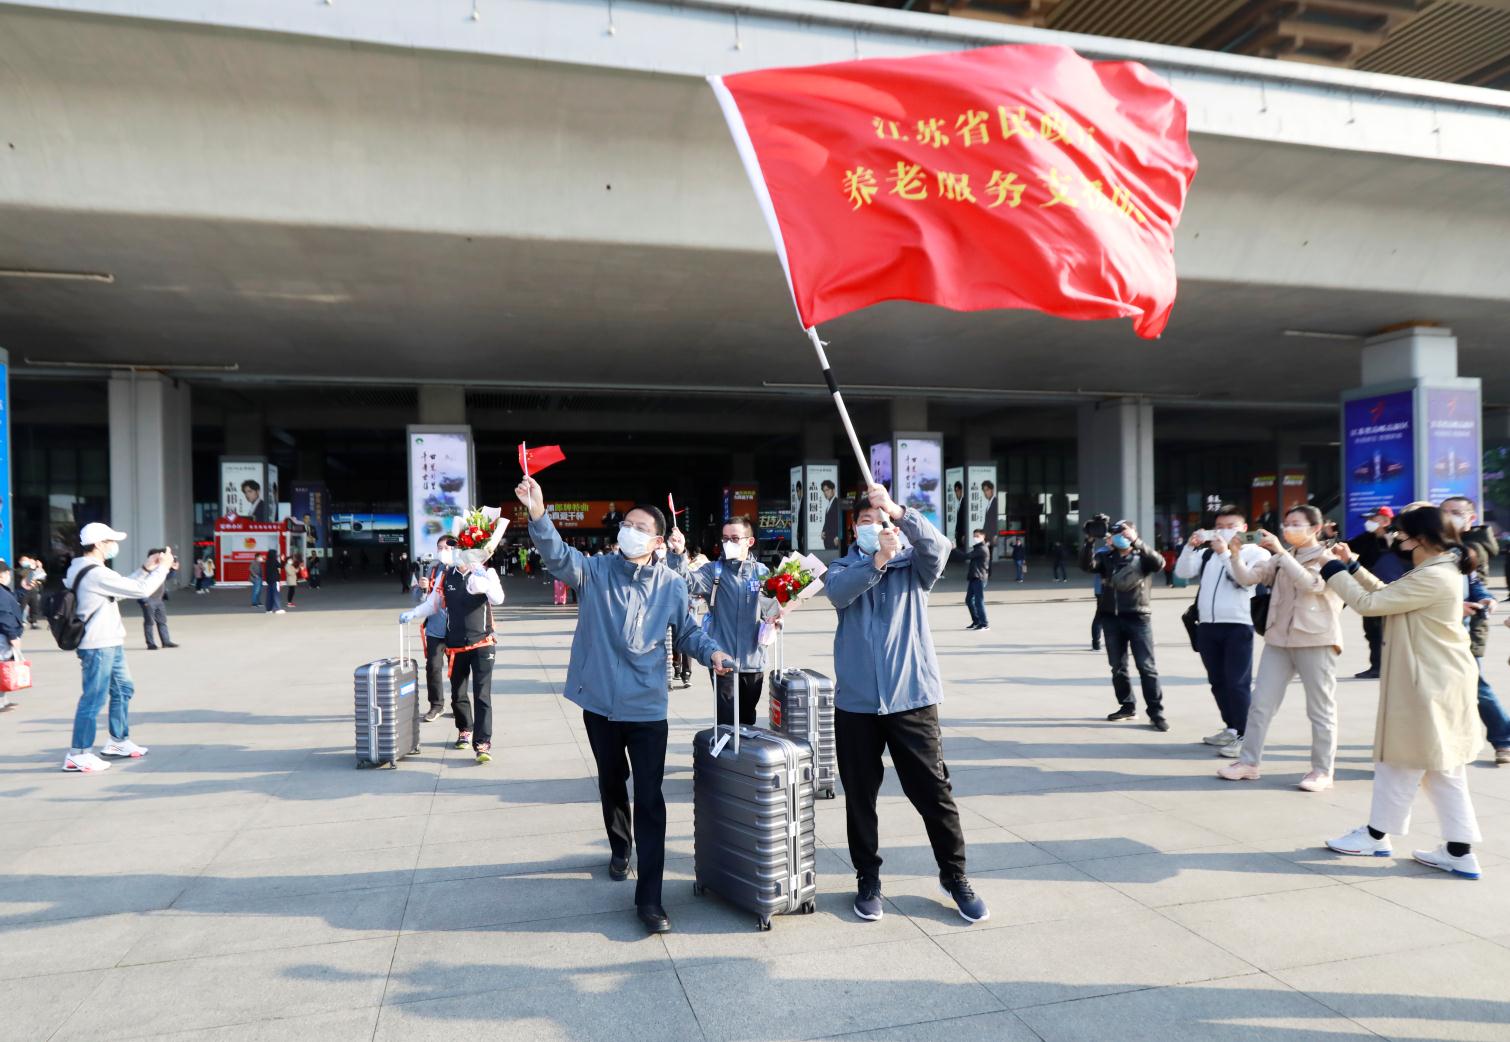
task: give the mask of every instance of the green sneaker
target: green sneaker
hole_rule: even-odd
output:
[[[471,732],[460,732],[454,744],[454,748],[458,750],[463,750],[468,748],[471,744]]]
[[[476,762],[480,765],[485,765],[491,762],[492,758],[489,752],[485,750],[476,752]]]

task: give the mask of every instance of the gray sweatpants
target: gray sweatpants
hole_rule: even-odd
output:
[[[1268,729],[1284,698],[1290,682],[1298,675],[1305,690],[1307,713],[1312,729],[1311,764],[1313,770],[1332,775],[1337,743],[1336,672],[1337,653],[1329,646],[1291,648],[1266,644],[1261,654],[1239,761],[1254,766],[1260,765]]]

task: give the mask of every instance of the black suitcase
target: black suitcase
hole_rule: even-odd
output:
[[[810,669],[786,669],[784,661],[784,640],[779,629],[776,644],[777,662],[769,677],[768,716],[771,730],[806,741],[814,751],[814,787],[825,799],[834,799],[837,793],[838,779],[835,728],[835,698],[833,681],[825,675]]]
[[[773,915],[816,912],[816,852],[812,750],[808,744],[765,729],[742,727],[732,729],[716,726],[698,733],[694,740],[694,894],[710,891],[757,916],[759,929],[770,930]]]
[[[377,767],[395,768],[399,759],[418,752],[421,714],[417,664],[407,653],[407,632],[401,623],[399,657],[373,661],[358,667],[354,677],[355,699],[355,749],[358,768]]]

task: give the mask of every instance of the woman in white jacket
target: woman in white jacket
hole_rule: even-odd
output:
[[[171,550],[151,555],[142,567],[129,576],[120,575],[105,563],[116,556],[126,535],[101,522],[90,522],[79,531],[83,553],[72,560],[64,581],[74,591],[77,617],[84,620],[84,635],[76,651],[82,666],[83,691],[76,710],[71,747],[62,767],[65,772],[96,773],[112,766],[100,756],[139,758],[149,751],[130,740],[128,708],[135,689],[124,656],[125,628],[116,602],[120,599],[144,599],[161,587],[175,563]],[[109,729],[112,739],[97,756],[92,750],[96,735],[98,714],[109,696]]]

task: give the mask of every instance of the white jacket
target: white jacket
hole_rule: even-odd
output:
[[[1251,602],[1255,592],[1254,588],[1240,585],[1232,577],[1229,564],[1231,553],[1207,555],[1205,547],[1193,548],[1186,544],[1175,565],[1175,577],[1198,580],[1199,586],[1196,601],[1200,623],[1227,623],[1252,626]],[[1269,552],[1254,544],[1244,544],[1239,551],[1242,564],[1251,569],[1269,558]]]
[[[90,571],[76,591],[76,610],[79,617],[86,620],[84,637],[79,646],[80,650],[97,649],[124,645],[125,631],[117,602],[120,598],[134,600],[147,597],[161,587],[169,573],[165,564],[150,571],[138,569],[129,576],[122,576],[105,563]],[[71,562],[64,581],[71,588],[80,572],[86,567],[100,563],[89,557],[76,557]]]

